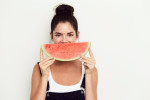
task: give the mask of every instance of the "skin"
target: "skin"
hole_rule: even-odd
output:
[[[76,32],[75,31],[69,22],[64,22],[66,23],[60,22],[56,27],[54,31],[53,32],[53,37],[52,36],[52,35],[51,31],[50,34],[51,38],[53,38],[53,39],[54,44],[67,43],[75,43],[78,37],[80,32],[77,32],[77,36],[76,37]],[[65,62],[64,60],[64,62],[60,61],[55,61],[55,64],[60,65],[60,63],[62,67],[63,66],[61,70],[66,70],[67,68],[67,70],[71,69],[70,64],[72,67],[72,63],[73,65],[78,62],[80,62],[78,60],[74,60],[74,61]]]
[[[62,85],[67,85],[67,86],[76,84],[80,81],[82,69],[82,62],[84,62],[85,72],[85,89],[85,100],[97,100],[97,88],[98,74],[97,70],[95,66],[96,62],[93,54],[90,48],[89,51],[90,57],[83,56],[79,56],[82,58],[77,60],[71,61],[56,61],[53,56],[49,56],[48,58],[44,59],[42,50],[40,48],[40,63],[39,63],[42,74],[42,76],[40,76],[39,66],[36,64],[34,67],[32,75],[32,84],[30,100],[45,100],[46,93],[47,82],[49,75],[50,69],[52,73],[52,76],[55,82]],[[79,36],[79,33],[81,32],[77,32],[77,37],[75,31],[69,22],[60,22],[58,24],[53,32],[53,40],[54,44],[61,43],[72,43],[76,42],[76,41]],[[50,35],[52,39],[52,34],[50,31]]]

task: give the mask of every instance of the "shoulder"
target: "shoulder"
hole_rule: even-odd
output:
[[[33,70],[32,74],[32,78],[39,77],[40,77],[40,72],[39,65],[37,64],[35,64]]]
[[[33,69],[32,76],[32,86],[33,86],[38,83],[39,83],[41,77],[40,74],[39,65],[37,64],[35,64]]]
[[[37,64],[35,64],[33,69],[32,76],[31,90],[31,94],[30,98],[31,98],[35,95],[36,91],[37,88],[40,82],[40,74],[39,65]]]
[[[33,70],[33,72],[37,72],[41,70],[39,70],[39,65],[37,64],[35,64]]]

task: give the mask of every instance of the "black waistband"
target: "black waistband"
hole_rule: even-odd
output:
[[[46,96],[45,100],[85,100],[85,94],[83,90],[78,90],[74,91],[61,93],[55,92],[48,92],[47,91]]]
[[[49,94],[53,95],[51,94],[55,95],[59,94],[60,95],[68,95],[69,96],[70,95],[81,94],[82,91],[83,93],[83,90],[75,90],[77,91],[66,92],[62,93],[56,92],[47,92],[47,94]]]
[[[84,75],[81,86],[79,86],[85,89],[85,73]],[[49,82],[48,80],[47,85],[47,90],[45,91],[48,91],[50,89]],[[39,66],[40,74],[42,74],[41,71],[41,70]],[[39,62],[36,63],[39,65]]]

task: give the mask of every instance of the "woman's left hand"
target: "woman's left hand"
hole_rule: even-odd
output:
[[[83,62],[85,63],[83,64],[85,68],[85,74],[90,73],[91,73],[95,66],[96,62],[96,61],[90,48],[88,49],[89,51],[90,57],[82,56],[82,55],[79,57],[83,58],[79,60]]]

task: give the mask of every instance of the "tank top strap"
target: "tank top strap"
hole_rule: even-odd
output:
[[[84,74],[82,82],[80,87],[84,88],[85,90],[85,74]]]
[[[47,83],[47,87],[46,91],[48,91],[50,87],[49,84],[49,80]],[[42,75],[40,67],[39,62],[37,62],[38,66],[39,66],[40,74],[41,75]]]

